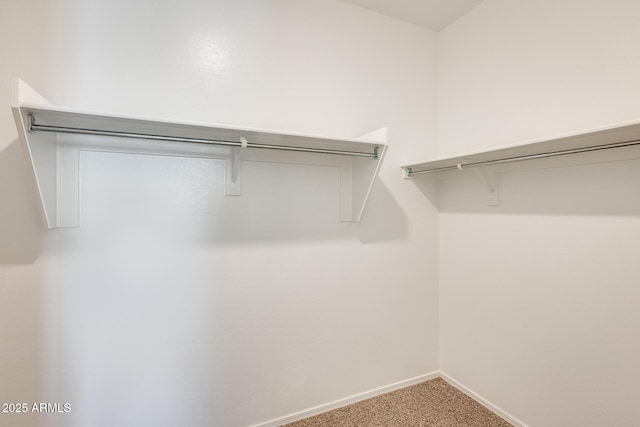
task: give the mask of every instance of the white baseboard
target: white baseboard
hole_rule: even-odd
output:
[[[466,387],[445,373],[440,370],[439,376],[448,383],[484,406],[491,411],[516,427],[528,427],[526,424],[511,415],[497,406],[493,404],[470,389]]]
[[[383,394],[402,388],[417,384],[439,377],[440,373],[438,371],[426,374],[361,393],[345,398],[314,407],[298,412],[279,418],[251,426],[252,427],[276,427],[306,418],[335,409],[342,407]]]

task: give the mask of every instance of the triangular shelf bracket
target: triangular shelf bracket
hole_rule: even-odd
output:
[[[481,181],[488,192],[487,203],[486,201],[487,206],[500,206],[499,187],[499,174],[493,168],[489,167],[477,167],[473,168],[475,173]]]

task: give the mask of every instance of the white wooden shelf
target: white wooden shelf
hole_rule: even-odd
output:
[[[225,191],[227,195],[240,195],[243,161],[255,161],[333,166],[340,169],[341,221],[360,221],[370,192],[386,152],[386,128],[357,138],[341,138],[195,122],[171,121],[82,111],[54,106],[21,80],[16,81],[12,108],[19,136],[22,143],[39,197],[43,219],[49,228],[79,226],[79,152],[84,151],[96,151],[224,159],[226,163]]]
[[[439,175],[443,172],[468,169],[526,161],[531,161],[553,157],[574,158],[579,157],[573,155],[592,152],[616,151],[621,152],[626,148],[640,145],[640,121],[630,121],[584,131],[508,145],[486,150],[470,152],[448,157],[441,157],[426,161],[402,166],[405,178],[426,174]],[[572,164],[581,163],[574,160]],[[621,159],[619,154],[616,159]]]

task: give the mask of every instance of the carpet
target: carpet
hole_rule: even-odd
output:
[[[361,427],[365,426],[408,427],[512,427],[512,425],[496,415],[482,405],[449,384],[440,378],[401,389],[289,424],[286,427]]]

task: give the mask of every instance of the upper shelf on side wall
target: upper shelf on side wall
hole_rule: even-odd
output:
[[[240,195],[242,161],[259,161],[333,166],[340,168],[341,221],[359,221],[386,151],[386,129],[381,129],[358,138],[339,138],[280,131],[195,122],[175,121],[82,111],[54,106],[21,80],[16,80],[13,107],[14,118],[39,197],[43,219],[49,228],[79,226],[79,151],[99,151],[224,159],[226,163],[225,189],[227,195]]]
[[[604,152],[621,152],[623,148],[636,146],[640,145],[640,120],[638,120],[567,134],[484,150],[465,153],[449,157],[442,157],[427,161],[402,166],[406,178],[421,175],[439,175],[443,172],[476,168],[495,165],[504,165],[516,162],[531,161],[556,157],[571,158],[575,159],[580,156],[571,156],[583,153]]]

